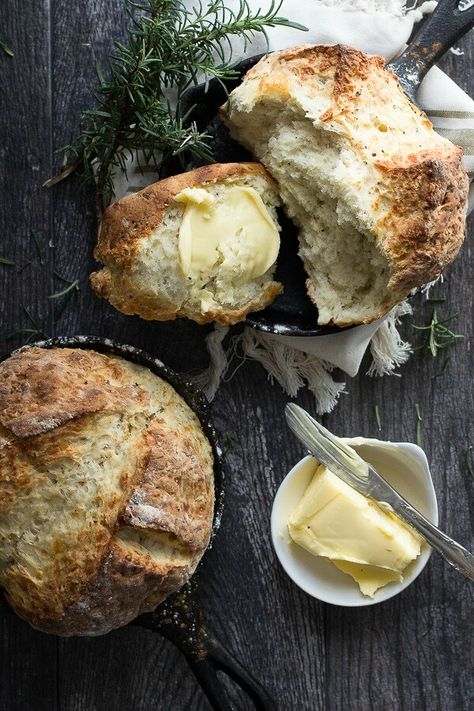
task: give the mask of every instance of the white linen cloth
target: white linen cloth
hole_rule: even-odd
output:
[[[235,356],[239,345],[244,356],[258,360],[291,396],[295,396],[300,387],[307,386],[315,395],[317,412],[322,413],[332,410],[345,384],[334,380],[330,372],[335,366],[352,377],[357,374],[364,354],[370,343],[373,361],[368,374],[379,375],[390,374],[409,357],[411,347],[400,339],[396,326],[400,317],[412,311],[406,302],[394,309],[387,317],[367,326],[361,326],[332,335],[307,338],[296,338],[263,333],[247,327],[230,349]],[[407,10],[404,0],[283,0],[279,14],[308,27],[308,32],[282,27],[268,29],[268,49],[275,50],[301,43],[329,44],[344,43],[369,53],[384,55],[388,60],[399,54],[405,46],[416,22],[437,5],[430,0],[419,7]],[[464,147],[466,168],[474,174],[474,101],[436,66],[427,75],[418,93],[418,102],[430,117],[437,131]],[[221,343],[230,329],[219,326],[206,338],[211,361],[209,368],[195,380],[212,400],[221,381],[230,368],[230,363]],[[115,188],[117,198],[141,188],[153,180],[151,173],[141,174],[135,161],[131,159],[126,174],[116,175]],[[233,45],[233,58],[250,56],[266,51],[267,45],[263,36],[257,36],[244,47],[240,40]],[[249,0],[250,7],[265,9],[266,3],[261,0]],[[237,8],[239,0],[229,0],[227,6]],[[185,5],[195,7],[195,1],[188,0]]]

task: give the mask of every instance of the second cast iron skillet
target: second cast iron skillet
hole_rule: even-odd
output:
[[[274,279],[283,283],[284,291],[266,309],[247,316],[247,325],[259,330],[276,334],[303,337],[321,336],[342,331],[336,326],[318,326],[318,311],[307,295],[305,286],[306,276],[302,262],[298,256],[297,232],[293,224],[279,210],[279,218],[282,226],[281,237],[281,247]],[[396,73],[405,91],[413,101],[420,83],[430,67],[474,25],[474,0],[440,0],[435,12],[424,22],[403,54],[387,65]],[[212,137],[210,142],[216,162],[237,162],[253,160],[252,155],[230,137],[229,132],[218,117],[219,107],[226,101],[228,93],[240,84],[245,73],[265,55],[261,54],[241,61],[235,67],[237,78],[223,83],[215,79],[203,84],[191,87],[184,93],[180,109],[188,122],[195,121],[199,131],[204,131]],[[183,168],[177,159],[168,161],[165,167],[163,177],[181,172]],[[194,161],[185,166],[186,170],[198,167],[202,162]]]
[[[273,711],[275,704],[260,684],[216,637],[205,623],[203,613],[198,604],[196,595],[200,578],[206,575],[207,562],[205,553],[203,559],[192,578],[181,590],[167,598],[154,612],[142,615],[130,623],[158,633],[171,640],[184,655],[208,699],[214,711],[231,711],[235,708],[229,698],[225,687],[219,678],[218,673],[225,673],[248,697],[257,711]],[[117,343],[108,339],[92,336],[75,336],[71,337],[59,337],[32,344],[32,347],[52,348],[56,347],[90,349],[103,353],[116,355],[148,368],[155,374],[172,385],[198,417],[205,433],[212,446],[214,458],[215,508],[210,546],[212,546],[220,524],[224,502],[225,475],[221,460],[222,454],[215,431],[210,419],[209,405],[204,395],[189,382],[174,372],[157,359],[134,347]],[[0,603],[4,599],[0,593]]]

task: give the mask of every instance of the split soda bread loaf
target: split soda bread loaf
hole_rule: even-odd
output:
[[[216,321],[222,324],[231,324],[244,320],[248,312],[263,309],[280,293],[282,287],[272,279],[279,247],[279,229],[275,209],[279,202],[276,184],[261,165],[254,163],[210,165],[163,180],[116,202],[105,211],[94,256],[106,266],[90,276],[94,291],[124,314],[136,314],[145,319],[164,320],[187,317],[199,323]],[[215,244],[209,244],[208,238],[215,238]],[[186,215],[192,208],[194,215]]]
[[[94,351],[68,348],[45,349],[32,347],[14,354],[0,365],[0,583],[16,613],[40,630],[63,635],[98,635],[125,624],[140,613],[153,610],[168,594],[180,588],[190,577],[210,541],[214,500],[213,457],[211,447],[195,414],[171,386],[144,367]]]
[[[415,287],[435,279],[456,256],[464,237],[468,179],[462,164],[462,150],[436,133],[426,115],[408,100],[391,69],[384,69],[384,59],[344,46],[318,46],[302,45],[268,55],[251,68],[221,111],[233,137],[253,152],[279,183],[281,198],[289,215],[299,227],[300,253],[308,276],[307,291],[319,310],[319,324],[345,325],[370,322],[383,315]]]

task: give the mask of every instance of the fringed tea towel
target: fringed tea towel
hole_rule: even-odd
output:
[[[307,338],[295,338],[264,333],[247,327],[240,335],[229,339],[226,348],[223,343],[229,331],[228,327],[217,326],[206,338],[211,365],[195,379],[209,399],[213,399],[223,378],[235,372],[236,358],[257,360],[291,397],[302,387],[308,387],[315,397],[317,411],[321,414],[332,411],[346,384],[333,380],[332,371],[337,367],[352,377],[358,373],[363,356],[369,345],[372,357],[369,375],[389,375],[409,358],[410,345],[401,339],[397,329],[399,319],[412,311],[410,305],[404,301],[385,318],[367,326],[361,326],[336,334]],[[283,27],[268,30],[269,50],[276,50],[300,43],[345,43],[366,52],[385,56],[388,60],[400,53],[406,44],[416,22],[434,9],[436,3],[429,0],[418,7],[408,8],[403,0],[284,0],[279,13],[310,28],[307,33]],[[474,101],[440,70],[433,67],[423,82],[418,95],[418,102],[428,114],[438,132],[464,148],[466,169],[474,175]],[[139,189],[153,180],[149,172],[142,174],[132,159],[125,174],[118,175],[115,184],[117,198]],[[237,42],[233,48],[235,58],[254,55],[266,51],[267,46],[263,37],[258,37],[244,47]],[[265,6],[260,0],[249,0],[250,6]],[[238,0],[229,0],[228,7],[238,7]],[[192,7],[194,2],[188,0],[185,4]]]

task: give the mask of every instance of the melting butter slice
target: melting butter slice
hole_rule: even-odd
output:
[[[390,582],[403,580],[403,570],[420,554],[421,540],[395,515],[379,507],[376,503],[357,492],[322,465],[320,465],[297,507],[289,519],[288,526],[291,539],[314,555],[328,558],[343,572],[351,576],[358,583],[362,594],[372,597],[378,589]]]
[[[193,279],[211,276],[212,269],[218,264],[223,271],[232,272],[236,282],[244,282],[263,275],[277,259],[280,243],[278,231],[266,207],[257,191],[252,187],[232,186],[225,189],[222,196],[218,198],[203,188],[187,188],[175,197],[175,201],[186,205],[179,233],[178,250],[181,269],[184,275]]]

